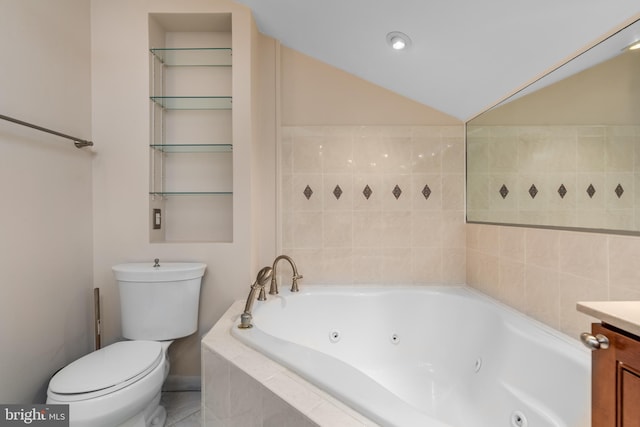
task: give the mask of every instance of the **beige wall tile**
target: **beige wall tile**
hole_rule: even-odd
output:
[[[466,272],[462,267],[466,265],[466,250],[463,248],[450,248],[444,247],[442,250],[442,274],[441,283],[446,284],[466,284]],[[423,283],[419,279],[417,283]],[[436,284],[441,282],[432,282]],[[431,283],[428,280],[427,283]]]
[[[411,247],[440,247],[444,245],[443,238],[443,222],[441,213],[437,212],[414,211],[411,212]]]
[[[463,210],[458,212],[448,212],[442,215],[442,244],[443,248],[448,248],[465,249],[466,245],[466,228],[464,222],[464,214]]]
[[[322,148],[325,141],[322,137],[298,136],[293,138],[293,172],[298,173],[322,173]]]
[[[559,275],[558,270],[539,267],[534,265],[527,265],[525,268],[525,292],[527,303],[527,309],[525,313],[542,322],[554,328],[559,329],[560,323],[560,303],[559,280]]]
[[[576,339],[579,333],[588,329],[593,319],[578,312],[575,307],[577,302],[593,300],[619,300],[640,299],[640,274],[636,267],[640,249],[639,237],[569,231],[467,224],[466,272],[466,283],[547,324]],[[493,250],[496,232],[500,237],[500,249],[497,254]]]
[[[442,167],[442,160],[443,150],[442,145],[443,143],[441,138],[438,136],[436,137],[414,137],[411,141],[411,160],[412,172],[417,173],[441,173]]]
[[[354,174],[352,179],[353,185],[353,210],[379,211],[382,209],[383,186],[382,185],[382,175],[378,174]],[[368,199],[365,197],[364,190],[368,186],[371,192]]]
[[[592,280],[588,278],[571,275],[572,274],[561,273],[559,277],[560,301],[560,330],[570,336],[577,339],[581,333],[590,331],[590,324],[598,320],[577,311],[576,306],[577,302],[582,301],[599,301],[608,299],[608,289],[605,281]]]
[[[382,271],[382,258],[383,260],[382,248],[378,247],[373,248],[359,247],[354,247],[353,252],[352,264],[353,266],[353,279],[355,284],[372,284],[381,283]]]
[[[325,212],[323,215],[323,231],[322,248],[351,248],[353,244],[353,219],[352,212]]]
[[[323,199],[323,209],[326,211],[351,211],[353,210],[355,194],[354,194],[352,174],[323,174],[323,181],[322,192],[321,196]],[[337,193],[340,197],[335,197]]]
[[[412,230],[411,211],[398,211],[396,212],[382,212],[381,219],[382,232],[380,236],[380,244],[384,247],[401,247],[408,248],[411,246],[412,234]]]
[[[510,260],[517,262],[524,262],[525,254],[525,228],[519,227],[501,227],[498,229],[499,237],[499,252],[501,257]]]
[[[290,200],[292,211],[320,211],[323,207],[323,179],[321,174],[292,174],[291,181],[290,194],[281,196],[283,200]],[[311,196],[307,199],[305,192],[307,185],[311,191]]]
[[[382,266],[381,283],[388,284],[408,284],[412,282],[412,265],[411,248],[382,247]]]
[[[412,209],[412,205],[413,181],[411,175],[407,174],[395,173],[393,174],[384,174],[382,178],[382,209],[385,211],[404,211]],[[401,190],[400,195],[396,198],[394,191],[396,186]]]
[[[283,167],[280,176],[281,223],[280,238],[284,249],[303,257],[313,251],[320,251],[320,257],[295,261],[312,273],[304,276],[307,283],[334,283],[341,280],[362,283],[463,283],[465,274],[464,175],[464,138],[462,126],[301,126],[284,128],[280,154]],[[307,184],[314,193],[308,200],[303,193]],[[445,247],[449,262],[443,270],[443,251]],[[430,188],[429,198],[425,198],[422,192],[426,184]],[[371,192],[368,200],[362,192],[368,184]],[[343,192],[337,199],[333,192],[337,185]],[[393,195],[396,184],[401,191],[398,198]],[[290,174],[286,168],[288,163],[292,164]],[[334,253],[340,253],[341,257],[335,260]]]
[[[522,312],[526,312],[527,308],[527,303],[525,289],[525,263],[502,258],[499,265],[499,283],[497,299],[505,303]]]
[[[560,232],[559,234],[559,267],[561,272],[593,280],[602,283],[606,282],[607,278],[607,239],[606,235],[590,233],[568,232]]]
[[[322,171],[325,173],[347,173],[352,171],[354,167],[353,139],[351,136],[335,135],[327,135],[323,143],[322,150]]]
[[[431,247],[429,248],[415,248],[411,250],[411,260],[412,264],[411,269],[411,283],[439,284],[450,281],[455,283],[455,268],[450,270],[454,270],[454,272],[448,271],[447,279],[444,279],[445,275],[444,266],[445,261],[443,255],[443,251],[438,247]],[[454,261],[450,259],[449,261]],[[460,270],[458,266],[458,271]]]
[[[350,245],[349,247],[339,248],[325,248],[323,251],[323,273],[322,282],[332,284],[349,284],[353,282],[353,250]]]
[[[609,239],[609,282],[612,286],[631,289],[640,289],[640,270],[638,267],[638,259],[640,252],[640,239],[635,237],[617,236],[611,236]]]
[[[464,210],[465,204],[465,178],[463,174],[444,174],[442,181],[442,204],[444,210],[452,210],[459,211]]]
[[[293,234],[292,238],[294,247],[299,248],[322,248],[323,230],[323,214],[320,212],[298,212],[292,218],[292,224]]]
[[[557,269],[559,264],[559,234],[553,230],[535,229],[527,229],[525,237],[525,258],[527,265],[531,265],[551,269]]]
[[[459,129],[450,128],[452,136],[443,135],[443,148],[442,169],[443,173],[465,173],[465,153],[466,155],[464,140],[464,136],[457,136],[453,134],[460,132]]]
[[[381,212],[355,211],[353,213],[353,243],[354,247],[381,247],[381,236],[383,227],[382,220],[382,216]]]
[[[414,210],[434,210],[438,211],[442,209],[443,192],[442,185],[443,176],[441,174],[425,173],[415,173],[411,175],[412,182],[411,186],[412,190],[410,196],[412,199],[412,205]],[[427,198],[423,193],[425,190],[425,186],[428,186]]]

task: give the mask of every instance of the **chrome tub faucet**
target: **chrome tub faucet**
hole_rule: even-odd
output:
[[[280,260],[286,260],[291,265],[293,272],[291,290],[291,292],[299,292],[298,284],[298,280],[304,277],[298,273],[297,268],[292,258],[286,255],[279,255],[274,261],[272,268],[272,273],[269,294],[273,295],[278,294],[277,271],[277,265]]]
[[[255,281],[252,286],[246,302],[244,311],[241,315],[241,321],[237,328],[246,329],[252,327],[252,314],[251,314],[253,303],[255,299],[255,295],[259,290],[258,300],[262,301],[266,300],[266,296],[264,288],[266,283],[272,276],[273,271],[272,268],[267,266],[261,269],[258,273]]]

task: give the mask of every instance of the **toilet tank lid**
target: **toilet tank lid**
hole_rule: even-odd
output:
[[[49,389],[55,393],[62,394],[72,394],[87,393],[110,388],[134,378],[154,368],[162,359],[162,346],[160,342],[150,341],[122,341],[110,345],[87,355],[71,363],[54,375],[49,384]]]
[[[207,265],[203,263],[187,262],[160,262],[159,267],[155,267],[153,262],[145,263],[131,263],[119,264],[112,267],[116,280],[130,282],[159,282],[189,280],[199,278],[203,276]]]

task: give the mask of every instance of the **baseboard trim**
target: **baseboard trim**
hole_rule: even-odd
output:
[[[173,375],[169,375],[164,382],[162,390],[165,391],[201,391],[201,376],[191,376]]]

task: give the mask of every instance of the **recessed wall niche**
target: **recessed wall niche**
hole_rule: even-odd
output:
[[[150,85],[149,90],[150,120],[150,178],[149,199],[150,239],[151,243],[170,242],[233,242],[233,146],[232,123],[232,40],[231,13],[214,14],[149,14],[149,35]]]

